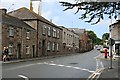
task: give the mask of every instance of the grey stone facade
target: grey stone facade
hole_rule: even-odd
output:
[[[75,53],[79,52],[79,35],[72,31],[67,28],[66,28],[62,26],[60,26],[62,29],[63,30],[62,34],[63,38],[62,36],[62,42],[63,46],[62,49],[63,47],[63,52],[64,54],[71,53]]]
[[[35,38],[36,34],[36,30],[31,27],[22,21],[17,18],[7,15],[9,14],[3,13],[2,14],[2,52],[4,48],[7,47],[8,47],[9,53],[10,60],[11,59],[31,58],[36,56],[36,36]],[[3,11],[4,11],[4,9],[0,10]]]
[[[26,8],[21,8],[19,9],[14,11],[14,15],[11,11],[9,14],[10,15],[16,17],[20,19],[32,27],[37,30],[37,55],[38,57],[43,56],[53,55],[57,55],[62,54],[62,29],[57,26],[51,22],[47,20],[41,16]]]
[[[115,45],[113,45],[114,50],[116,53],[116,54],[120,55],[120,20],[118,20],[113,24],[112,24],[109,26],[111,34],[111,38],[115,40]]]

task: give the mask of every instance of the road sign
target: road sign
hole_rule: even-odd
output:
[[[110,46],[113,46],[115,44],[115,40],[111,38],[110,38],[108,42]]]

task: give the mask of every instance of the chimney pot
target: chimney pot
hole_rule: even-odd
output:
[[[0,9],[0,13],[5,14],[7,13],[7,9]]]

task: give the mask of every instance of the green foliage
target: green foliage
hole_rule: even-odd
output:
[[[96,43],[94,44],[103,45],[102,42],[103,41],[99,38],[96,38]]]
[[[69,9],[77,8],[77,10],[75,14],[82,10],[84,10],[84,12],[80,17],[80,19],[84,20],[82,19],[89,19],[86,21],[84,21],[92,24],[94,24],[92,25],[96,24],[102,20],[103,20],[106,15],[111,19],[112,16],[114,16],[115,20],[120,13],[119,9],[120,11],[120,1],[118,2],[80,2],[80,0],[75,0],[75,3],[64,2],[60,2],[62,6],[67,7],[63,10],[65,11]]]
[[[104,33],[102,36],[103,41],[104,40],[108,40],[109,36],[109,33]]]
[[[92,31],[87,31],[88,35],[88,36],[92,41],[92,42],[94,45],[99,44],[103,44],[101,42],[102,40],[96,36],[96,34]]]
[[[102,36],[102,43],[104,44],[106,41],[107,40],[109,39],[109,33],[104,33]]]

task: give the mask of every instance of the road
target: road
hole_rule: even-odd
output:
[[[32,61],[23,62],[17,63],[7,64],[3,64],[2,71],[3,69],[3,78],[87,78],[91,75],[98,69],[104,66],[97,60],[96,59],[96,55],[97,57],[100,53],[96,50],[95,49],[89,52],[72,55],[65,56],[53,58],[40,60]]]

